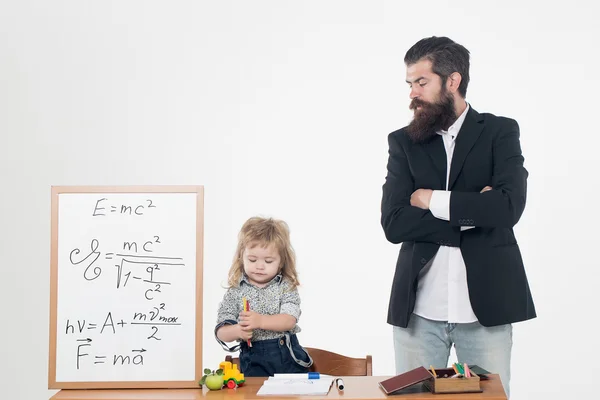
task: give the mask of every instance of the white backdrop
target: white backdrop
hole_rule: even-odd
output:
[[[0,388],[3,399],[43,399],[55,393],[47,389],[51,185],[149,185],[176,184],[205,185],[204,364],[214,369],[225,355],[211,333],[239,228],[247,218],[258,213],[287,220],[298,256],[303,304],[301,343],[354,356],[373,355],[375,375],[393,375],[392,330],[386,323],[388,296],[399,246],[387,243],[379,223],[381,187],[386,173],[388,133],[406,124],[410,119],[403,53],[425,35],[446,35],[466,46],[473,54],[468,100],[476,110],[515,118],[520,123],[526,166],[530,172],[527,208],[517,230],[539,318],[514,326],[512,399],[574,398],[592,393],[592,383],[599,370],[597,340],[591,321],[598,315],[594,293],[599,264],[596,258],[598,214],[594,212],[598,163],[597,95],[599,91],[596,12],[585,1],[551,2],[519,2],[267,1],[159,1],[0,0],[0,223],[1,269]]]

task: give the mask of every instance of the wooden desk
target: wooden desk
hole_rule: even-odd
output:
[[[200,389],[124,389],[114,390],[110,389],[88,390],[63,390],[53,396],[50,400],[197,400],[201,399],[222,400],[273,399],[277,396],[257,396],[256,394],[265,379],[261,378],[247,378],[246,384],[242,387],[237,389],[225,389],[217,391],[211,391],[205,388]],[[339,392],[334,383],[325,399],[363,400],[382,399],[388,398],[400,400],[407,399],[440,400],[507,400],[498,375],[490,375],[491,380],[481,381],[482,393],[466,394],[433,394],[423,389],[421,393],[409,393],[391,396],[387,396],[378,386],[378,382],[388,378],[390,376],[380,377],[375,376],[355,377],[344,377],[345,391]],[[286,396],[285,399],[312,399],[323,398],[319,396]],[[423,385],[415,385],[420,389]]]

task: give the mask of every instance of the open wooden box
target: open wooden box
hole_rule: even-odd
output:
[[[433,393],[461,393],[482,392],[480,385],[480,379],[478,375],[472,372],[470,378],[462,377],[451,378],[455,373],[454,369],[450,368],[446,368],[442,369],[436,369],[437,377],[424,381],[424,385]],[[434,376],[433,371],[429,370]]]

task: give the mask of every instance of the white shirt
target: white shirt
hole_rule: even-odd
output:
[[[419,275],[414,313],[422,317],[433,320],[446,321],[450,323],[468,323],[478,321],[472,309],[468,292],[466,268],[460,248],[456,247],[441,246],[432,260],[422,269]],[[465,110],[448,130],[437,132],[442,136],[447,156],[447,169],[446,190],[448,185],[451,163],[456,139],[469,109],[468,103]],[[437,218],[448,221],[450,216],[450,191],[434,190],[430,202],[430,211]],[[462,227],[468,229],[474,227]]]

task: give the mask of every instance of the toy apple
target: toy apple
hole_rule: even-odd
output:
[[[215,371],[212,371],[208,368],[204,370],[204,375],[199,382],[199,386],[206,385],[207,389],[214,390],[220,390],[223,386],[223,370],[219,369]]]
[[[205,383],[207,387],[211,390],[218,390],[222,388],[223,384],[223,380],[222,375],[221,375],[212,374],[207,376]]]

